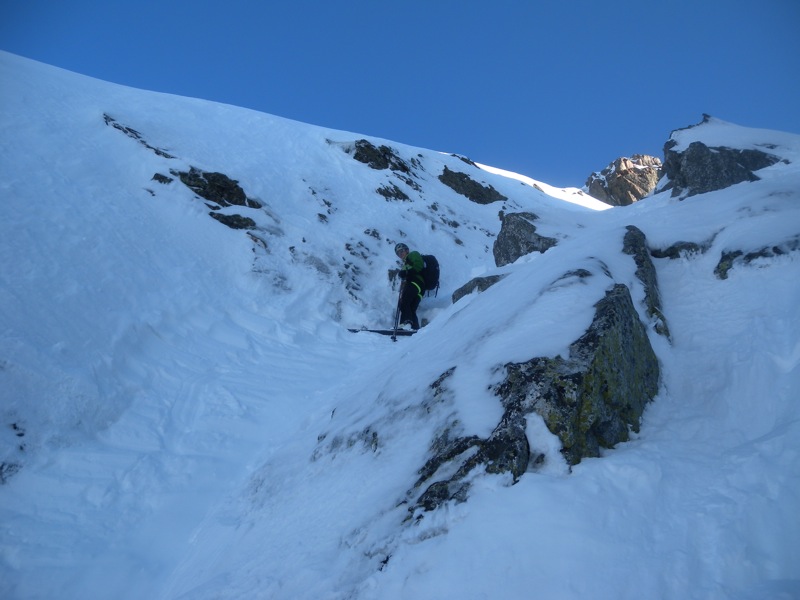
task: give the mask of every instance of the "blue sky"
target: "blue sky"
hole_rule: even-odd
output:
[[[267,0],[122,1],[118,0],[0,0],[0,49],[97,78],[135,87],[225,102],[304,122],[388,139],[420,147],[463,154],[479,162],[515,171],[557,186],[582,186],[587,176],[619,156],[646,152],[659,156],[671,130],[699,122],[703,112],[742,125],[800,133],[800,3],[795,0],[609,0],[495,0],[491,3],[465,0],[296,0],[279,2]]]

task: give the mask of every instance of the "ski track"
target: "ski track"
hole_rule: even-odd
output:
[[[4,492],[8,496],[1,555],[15,570],[19,587],[6,590],[5,597],[47,598],[66,597],[94,598],[97,589],[107,594],[133,598],[155,597],[178,557],[182,557],[207,515],[230,491],[239,489],[248,475],[247,456],[255,458],[284,445],[310,412],[309,403],[328,383],[320,374],[344,372],[351,359],[347,336],[300,356],[298,348],[275,343],[265,344],[259,335],[258,326],[269,326],[255,314],[235,310],[221,319],[217,313],[200,311],[188,319],[205,326],[194,329],[179,322],[137,328],[135,335],[122,336],[121,346],[113,349],[114,385],[107,390],[129,402],[119,418],[88,442],[63,448],[53,460],[37,469],[24,469]],[[200,507],[191,495],[204,494],[211,502]],[[162,544],[164,527],[170,529],[172,544]],[[49,565],[47,584],[35,575]],[[114,571],[127,563],[132,572]],[[52,494],[30,492],[51,489]]]

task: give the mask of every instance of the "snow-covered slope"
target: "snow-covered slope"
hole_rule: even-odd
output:
[[[409,172],[373,169],[352,157],[355,141],[369,136],[314,127],[230,106],[119,87],[0,53],[0,178],[4,215],[0,223],[0,406],[4,484],[0,488],[0,595],[11,598],[395,598],[418,597],[768,598],[800,591],[800,526],[794,515],[800,499],[800,282],[796,241],[800,235],[800,138],[713,122],[675,135],[722,138],[733,147],[769,146],[786,161],[758,172],[761,180],[679,201],[661,194],[629,208],[609,210],[586,196],[448,155],[368,137],[410,166]],[[407,498],[435,432],[446,422],[480,436],[496,423],[502,407],[488,389],[506,362],[562,353],[585,329],[608,278],[577,285],[554,285],[568,269],[583,268],[628,283],[638,304],[643,299],[631,259],[620,251],[626,224],[641,228],[654,248],[688,240],[708,250],[656,263],[673,344],[654,334],[650,337],[662,366],[663,386],[634,440],[568,471],[543,423],[528,423],[528,440],[547,453],[547,464],[512,486],[504,477],[475,474],[470,499],[408,521]],[[431,323],[412,338],[398,340],[347,332],[349,326],[390,324],[396,297],[387,277],[397,240],[438,256],[444,269],[440,297],[424,300],[420,312]],[[228,174],[263,208],[225,207],[256,222],[255,238],[209,219],[209,207],[176,179],[166,185],[151,178],[193,168]],[[558,239],[557,247],[496,270],[491,254],[501,212],[535,211],[539,233]],[[467,200],[437,179],[446,166],[497,190],[508,199],[483,206]],[[484,293],[450,303],[449,294],[476,274],[510,274]],[[713,273],[723,252],[755,253],[775,245],[783,250],[735,264],[724,281]],[[445,396],[432,399],[431,383],[455,366]],[[386,198],[375,191],[394,186],[408,198]]]

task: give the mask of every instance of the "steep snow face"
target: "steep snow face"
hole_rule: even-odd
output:
[[[182,321],[195,311],[214,315],[230,302],[263,303],[273,321],[312,332],[329,321],[353,327],[390,325],[397,293],[388,282],[387,271],[397,265],[392,249],[397,240],[447,259],[439,298],[425,302],[420,316],[429,320],[448,303],[449,294],[473,275],[493,268],[491,247],[499,225],[498,212],[534,206],[552,221],[566,212],[577,224],[591,212],[554,199],[532,186],[486,173],[456,157],[392,144],[397,157],[411,168],[407,174],[375,169],[353,159],[353,143],[362,136],[313,127],[229,106],[123,88],[2,54],[3,82],[4,182],[7,200],[3,252],[6,301],[17,325],[8,334],[24,380],[21,398],[47,398],[47,416],[94,431],[113,421],[126,406],[125,393],[99,389],[95,372],[118,372],[113,363],[143,329],[162,330],[162,322]],[[248,234],[230,230],[208,218],[209,208],[172,174],[193,167],[228,174],[264,208],[228,207],[218,212],[252,218],[258,228]],[[486,207],[470,202],[438,181],[444,165],[490,181],[511,199]],[[408,200],[388,199],[376,192],[390,184],[404,189]]]
[[[602,598],[765,598],[798,592],[800,466],[800,265],[800,137],[714,122],[673,134],[737,148],[766,144],[785,161],[758,172],[762,180],[678,201],[662,193],[630,208],[603,210],[576,190],[559,190],[519,175],[469,164],[457,157],[369,138],[375,146],[386,145],[407,169],[375,169],[353,158],[360,134],[322,129],[239,108],[114,86],[0,53],[0,175],[4,215],[0,222],[0,426],[4,485],[0,485],[0,595],[5,597],[304,598],[503,597]],[[527,440],[547,457],[513,484],[508,478],[473,472],[469,499],[411,518],[412,490],[433,442],[444,430],[485,437],[503,410],[491,390],[508,362],[561,354],[590,324],[594,304],[614,281],[628,285],[662,366],[662,388],[633,440],[568,471],[555,437],[536,418],[527,422]],[[444,271],[440,296],[422,301],[421,316],[431,323],[412,338],[398,340],[346,332],[346,326],[389,324],[397,297],[387,277],[397,240],[439,256]],[[621,251],[626,225],[640,227],[653,249],[691,242],[698,251],[656,261],[672,344],[651,330],[632,259]],[[232,230],[207,216],[212,209],[171,174],[191,167],[228,174],[262,208],[224,207],[217,212],[251,217],[255,230]],[[491,254],[500,210],[536,212],[538,232],[558,240],[558,246],[495,270]],[[469,201],[438,180],[446,166],[496,190],[508,199],[483,206]],[[450,304],[449,294],[476,274],[508,275],[491,289]],[[721,259],[737,253],[723,281],[714,274]],[[583,279],[562,277],[577,268],[595,274]]]

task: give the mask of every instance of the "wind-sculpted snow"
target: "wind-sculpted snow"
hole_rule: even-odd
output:
[[[471,597],[759,599],[797,593],[800,408],[800,270],[796,242],[800,233],[800,142],[796,135],[747,129],[716,121],[673,134],[679,149],[701,140],[710,148],[767,148],[781,160],[758,171],[759,180],[681,199],[658,194],[627,208],[605,210],[579,190],[564,190],[454,156],[352,133],[328,130],[225,105],[123,88],[0,53],[0,187],[4,210],[0,225],[0,595],[4,598],[467,598]],[[592,327],[597,303],[623,285],[637,320],[658,361],[662,383],[628,440],[570,467],[561,441],[538,412],[508,419],[498,391],[509,366],[537,358],[573,361],[571,345]],[[443,266],[440,295],[423,299],[419,314],[429,324],[407,339],[348,333],[347,328],[391,326],[397,297],[388,276],[398,240],[437,257]],[[492,252],[502,213],[537,214],[536,233],[559,243],[496,268]],[[193,169],[233,180],[255,204],[212,207],[175,176]],[[643,254],[621,250],[630,225],[640,230],[650,250],[662,305],[655,312],[641,274]],[[484,205],[471,201],[439,180],[448,168],[508,198]],[[514,433],[498,454],[502,470],[484,459],[488,440],[501,429]],[[233,230],[209,216],[209,212],[252,219],[253,229]],[[358,147],[376,149],[386,169],[355,159]],[[451,293],[473,279],[482,284],[451,304]],[[714,273],[723,258],[731,259],[723,280]],[[502,451],[528,445],[528,459]],[[669,339],[656,331],[662,316],[669,326]]]

